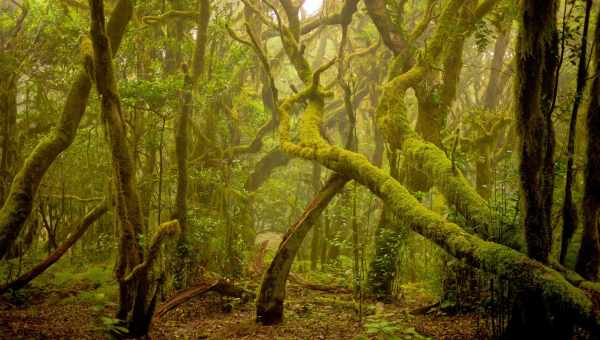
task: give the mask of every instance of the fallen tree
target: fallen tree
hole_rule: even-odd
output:
[[[159,319],[171,310],[188,301],[195,297],[200,296],[209,292],[216,292],[224,296],[239,298],[246,301],[255,297],[255,293],[236,286],[228,280],[224,279],[219,279],[209,283],[204,282],[176,292],[173,296],[161,304],[157,309],[154,315],[154,319]]]

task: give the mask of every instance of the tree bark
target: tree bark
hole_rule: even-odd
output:
[[[562,210],[563,220],[561,244],[559,262],[564,266],[570,241],[578,225],[578,214],[577,209],[573,201],[572,192],[574,177],[575,138],[578,112],[582,99],[587,77],[587,42],[589,25],[589,21],[593,0],[586,0],[586,6],[579,58],[578,67],[576,89],[570,120],[567,145],[567,160],[564,199]]]
[[[517,128],[520,138],[520,153],[521,159],[519,167],[524,208],[524,223],[528,254],[534,259],[547,263],[552,241],[551,213],[553,193],[554,168],[553,170],[554,131],[551,119],[552,102],[554,97],[556,69],[558,65],[557,54],[558,40],[556,26],[556,11],[558,6],[556,1],[528,0],[521,3],[521,22],[516,51],[518,81],[516,86],[517,114]]]

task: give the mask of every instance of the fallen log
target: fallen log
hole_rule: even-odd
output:
[[[195,297],[200,296],[209,292],[216,292],[224,296],[239,298],[245,301],[255,298],[256,294],[254,292],[235,286],[230,280],[224,279],[219,279],[213,282],[204,282],[188,288],[179,291],[173,296],[160,305],[155,312],[154,318],[158,319],[171,310],[188,301]]]
[[[350,288],[334,285],[325,285],[314,283],[309,282],[304,280],[299,275],[292,273],[288,273],[289,281],[297,284],[305,288],[313,290],[326,292],[333,293],[339,293],[350,294],[354,291]]]

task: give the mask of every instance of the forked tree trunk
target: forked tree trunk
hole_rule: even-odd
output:
[[[348,179],[340,175],[333,175],[313,198],[298,221],[292,225],[284,237],[275,256],[264,275],[256,303],[256,322],[266,325],[279,324],[283,319],[283,305],[285,297],[286,284],[288,275],[295,257],[306,235],[334,196],[342,190]]]

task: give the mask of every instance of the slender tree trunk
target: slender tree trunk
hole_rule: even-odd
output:
[[[177,184],[175,218],[180,222],[181,232],[177,247],[177,258],[175,268],[176,284],[176,288],[179,289],[188,285],[188,274],[191,270],[190,253],[187,242],[188,235],[187,212],[187,201],[188,179],[187,169],[189,120],[193,112],[193,94],[198,81],[204,70],[204,63],[207,36],[208,22],[210,18],[209,0],[198,0],[199,13],[197,19],[197,37],[192,60],[191,75],[184,69],[184,83],[182,101],[182,107],[178,116],[175,132],[177,168]]]
[[[311,270],[315,271],[317,268],[319,260],[319,256],[321,239],[322,217],[318,217],[315,221],[314,227],[312,229],[311,256]],[[318,163],[313,163],[312,182],[312,187],[316,195],[321,187],[321,167]]]
[[[589,21],[593,0],[586,0],[586,5],[584,23],[581,41],[577,78],[576,91],[570,119],[567,147],[567,163],[564,196],[564,200],[562,210],[563,220],[561,244],[559,262],[564,265],[570,241],[578,224],[578,214],[577,209],[573,201],[572,192],[574,177],[575,138],[578,112],[582,99],[587,77],[587,42],[589,25]]]
[[[503,69],[505,55],[510,42],[510,29],[503,29],[499,34],[494,46],[494,52],[490,67],[490,74],[487,86],[484,95],[484,108],[491,110],[495,109],[498,105],[502,89],[501,77]],[[509,23],[505,24],[509,26]]]
[[[5,70],[8,66],[0,68],[0,147],[3,151],[0,155],[0,205],[4,202],[5,197],[8,192],[14,173],[14,168],[16,164],[17,152],[15,144],[17,139],[16,130],[17,102],[17,86],[16,75],[12,72]]]

